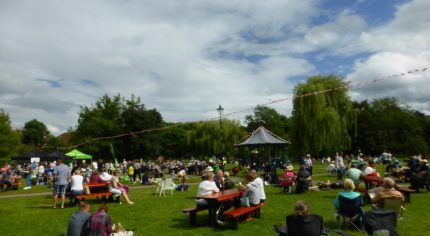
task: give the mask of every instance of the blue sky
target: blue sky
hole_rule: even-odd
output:
[[[339,1],[294,0],[180,1],[84,1],[60,2],[53,0],[31,1],[22,0],[0,2],[0,52],[0,108],[9,113],[14,127],[18,128],[34,118],[44,122],[53,134],[59,134],[76,125],[80,106],[93,104],[104,94],[112,95],[120,94],[128,99],[133,94],[140,97],[147,108],[157,108],[165,120],[171,122],[204,120],[216,117],[216,109],[221,103],[227,113],[246,110],[227,118],[243,121],[243,117],[251,112],[253,107],[278,99],[293,97],[292,91],[295,85],[316,74],[338,74],[353,83],[361,83],[414,69],[428,67],[430,60],[428,41],[430,37],[430,1],[377,0]],[[428,71],[351,89],[350,94],[354,100],[372,99],[392,96],[426,114],[430,113]],[[291,99],[271,105],[281,113],[290,116],[292,108]]]

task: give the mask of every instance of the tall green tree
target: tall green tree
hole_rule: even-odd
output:
[[[365,153],[373,155],[380,155],[385,149],[394,153],[409,154],[428,153],[428,145],[425,139],[425,133],[427,125],[427,120],[425,115],[409,108],[405,105],[400,103],[396,98],[389,98],[376,99],[370,104],[366,101],[358,103],[354,103],[354,108],[358,115],[357,122],[357,134],[354,138],[354,149],[360,149]]]
[[[349,150],[351,143],[351,138],[348,131],[353,116],[351,99],[348,94],[347,83],[340,77],[333,75],[327,76],[316,76],[310,77],[306,83],[299,83],[294,89],[295,98],[293,102],[292,121],[292,132],[293,136],[292,141],[294,153],[297,155],[304,153],[311,153],[317,155],[321,155],[341,150]]]
[[[0,109],[0,160],[4,161],[8,161],[13,155],[17,154],[16,151],[15,147],[16,147],[20,144],[20,140],[18,134],[12,130],[9,115],[2,109]]]
[[[143,130],[161,127],[163,121],[160,113],[155,109],[147,110],[141,102],[140,98],[133,96],[128,100],[118,94],[112,97],[105,95],[98,100],[93,106],[82,106],[79,114],[78,125],[73,136],[75,142],[81,142],[92,138],[107,137],[128,133],[138,132]],[[98,158],[111,159],[110,145],[113,144],[117,153],[119,153],[118,158],[134,159],[144,156],[153,157],[159,153],[160,148],[157,142],[157,136],[153,133],[139,133],[131,135],[127,135],[113,139],[100,139],[85,145],[84,150],[96,155]]]
[[[50,134],[45,124],[35,119],[34,119],[30,121],[26,123],[25,123],[23,132],[22,137],[22,143],[24,144],[37,146],[41,146],[45,144],[49,134]]]
[[[203,157],[223,154],[224,156],[231,157],[237,155],[239,151],[234,145],[241,139],[247,135],[246,131],[240,124],[240,122],[226,119],[223,119],[222,123],[223,127],[223,138],[220,137],[221,133],[220,124],[218,121],[210,121],[200,122],[190,126],[191,130],[187,131],[187,154],[196,157]]]
[[[285,116],[279,113],[274,109],[266,106],[258,105],[254,110],[254,115],[247,115],[245,118],[245,122],[247,125],[247,132],[251,132],[256,129],[260,126],[263,126],[274,133],[283,138],[288,139],[289,137],[289,132],[291,128],[291,120]]]

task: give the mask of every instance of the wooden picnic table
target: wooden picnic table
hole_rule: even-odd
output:
[[[240,206],[240,202],[239,200],[242,195],[243,191],[239,189],[236,188],[222,191],[216,193],[202,194],[195,196],[196,199],[205,199],[208,203],[209,226],[213,227],[217,225],[216,220],[216,212],[219,206],[218,202],[219,203],[230,199],[234,199],[234,204],[235,208]]]
[[[395,189],[403,194],[405,198],[405,202],[409,203],[410,201],[410,194],[417,191],[410,189],[406,187],[395,186]],[[364,175],[360,177],[364,180],[362,181],[376,183],[378,187],[379,186],[382,185],[384,177],[378,176],[364,176]]]

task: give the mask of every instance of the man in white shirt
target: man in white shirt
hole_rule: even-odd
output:
[[[254,178],[254,179],[253,183],[254,181],[257,185],[260,193],[260,203],[264,203],[266,199],[266,197],[264,187],[264,181],[258,176],[256,171],[255,170],[251,170],[250,173]]]

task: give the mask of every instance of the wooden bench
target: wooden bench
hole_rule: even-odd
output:
[[[190,224],[193,226],[197,225],[196,218],[196,213],[200,211],[206,210],[207,208],[208,207],[203,207],[197,206],[195,207],[188,208],[182,209],[183,214],[184,213],[189,213],[190,219]]]
[[[260,208],[264,205],[260,204],[259,205],[247,207],[240,207],[223,213],[227,216],[230,217],[232,224],[232,229],[237,229],[238,227],[238,221],[240,216],[253,212],[255,212],[255,217],[258,218],[260,217]]]
[[[16,183],[12,183],[11,188],[15,190],[18,190],[20,184],[21,186],[21,183],[19,182],[14,182]]]

